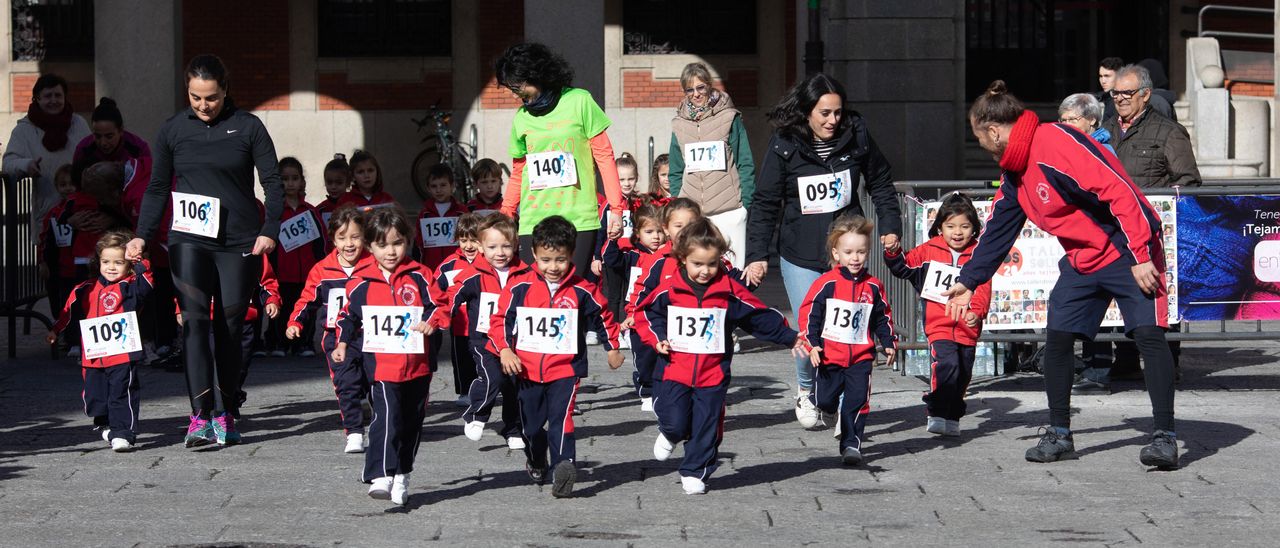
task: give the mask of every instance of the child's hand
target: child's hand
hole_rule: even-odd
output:
[[[598,259],[593,260],[590,267],[592,272],[597,276],[600,276],[602,272],[602,261]]]
[[[338,343],[335,349],[331,354],[332,359],[336,362],[343,362],[345,358],[345,354],[347,349],[347,343]]]
[[[804,345],[805,342],[802,334],[797,338],[791,350],[792,355],[798,358],[803,357],[808,355],[808,352],[805,350]]]
[[[280,308],[278,304],[270,303],[265,306],[265,312],[270,319],[274,319],[278,316]]]
[[[301,329],[296,326],[289,326],[286,330],[285,335],[287,339],[295,339],[299,337],[301,333]]]
[[[821,355],[822,349],[821,347],[815,347],[810,350],[809,354],[810,362],[815,368],[818,367],[822,364],[822,359]]]
[[[411,330],[428,335],[433,334],[436,330],[435,326],[426,321],[420,321],[411,326]]]
[[[620,323],[620,330],[629,330],[634,327],[635,321],[633,317],[629,317],[625,319]]]
[[[625,359],[623,355],[620,351],[615,349],[608,352],[608,363],[611,369],[617,370],[623,363]]]
[[[671,346],[669,341],[661,341],[656,345],[655,350],[660,354],[665,355],[669,355]]]
[[[510,375],[518,375],[523,369],[521,363],[517,355],[509,348],[504,348],[500,353],[500,359],[504,373]]]
[[[52,332],[51,332],[46,336],[46,340],[47,344],[52,345],[56,342],[57,338],[57,337],[56,333]]]
[[[896,356],[896,349],[892,348],[884,348],[883,351],[886,356],[886,367],[890,367],[894,364]]]
[[[965,317],[965,322],[968,327],[976,327],[979,323],[979,319],[977,315],[969,311]]]

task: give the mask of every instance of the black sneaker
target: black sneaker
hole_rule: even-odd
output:
[[[545,467],[535,466],[531,462],[526,462],[526,470],[531,480],[538,485],[542,485],[545,480]]]
[[[860,465],[863,461],[863,456],[857,448],[849,447],[844,449],[841,456],[842,464],[848,466],[855,466]]]
[[[576,468],[573,462],[569,461],[562,461],[556,465],[553,471],[553,482],[552,493],[555,498],[565,498],[571,496],[576,477]]]
[[[1175,434],[1171,432],[1156,429],[1152,437],[1152,442],[1140,450],[1140,462],[1145,465],[1165,469],[1178,468],[1178,451]]]
[[[1103,383],[1086,378],[1082,378],[1072,385],[1072,394],[1077,395],[1107,395],[1112,393],[1111,388],[1109,383]]]
[[[1062,460],[1075,459],[1077,456],[1075,452],[1073,439],[1070,433],[1062,435],[1054,428],[1040,428],[1043,433],[1037,445],[1026,452],[1025,457],[1027,461],[1045,463],[1054,462]]]

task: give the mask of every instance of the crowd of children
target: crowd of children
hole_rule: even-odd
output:
[[[525,451],[527,475],[536,483],[551,482],[554,497],[571,496],[575,481],[574,410],[591,340],[599,341],[613,370],[624,364],[623,348],[631,349],[633,385],[641,410],[656,415],[658,430],[653,456],[664,461],[683,443],[684,455],[679,471],[685,494],[702,494],[717,462],[737,328],[809,358],[816,370],[812,402],[822,413],[821,425],[836,426],[840,458],[848,466],[861,463],[872,366],[879,347],[893,363],[896,344],[885,285],[867,272],[873,226],[860,215],[835,221],[826,240],[832,268],[810,288],[797,315],[798,330],[757,298],[729,262],[729,244],[694,201],[665,194],[665,157],[653,164],[648,193],[637,192],[639,168],[630,154],[616,160],[627,208],[620,237],[604,236],[591,265],[573,265],[578,230],[561,216],[549,216],[532,228],[532,263],[519,260],[518,220],[500,213],[505,166],[485,158],[470,173],[472,201],[458,200],[456,175],[444,164],[427,174],[427,197],[414,222],[385,190],[377,160],[368,151],[356,151],[349,162],[339,154],[323,168],[325,199],[316,207],[307,202],[302,162],[288,157],[279,162],[285,193],[280,244],[264,266],[261,291],[247,327],[266,315],[266,352],[313,357],[315,331],[334,386],[347,453],[365,453],[364,479],[371,497],[405,504],[437,357],[448,338],[463,435],[480,441],[497,405],[501,405],[499,434],[510,449]],[[123,258],[127,230],[95,234],[66,227],[68,216],[95,203],[60,171],[56,180],[66,200],[47,218],[42,243],[52,299],[65,305],[49,341],[76,321],[67,339],[81,342],[85,409],[114,451],[134,449],[139,406],[136,367],[142,361],[137,319],[154,285],[147,260],[131,264]],[[953,322],[935,301],[926,306],[925,319],[933,361],[926,430],[946,436],[957,436],[986,302],[981,289],[963,321]],[[954,195],[944,204],[930,233],[933,238],[914,250],[884,256],[894,275],[910,280],[926,299],[938,292],[938,280],[966,262],[981,224],[969,199]],[[186,445],[235,444],[215,434],[189,433]],[[244,350],[248,354],[255,334],[246,327]]]

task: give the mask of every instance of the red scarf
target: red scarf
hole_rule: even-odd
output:
[[[46,150],[51,152],[61,150],[68,145],[68,134],[72,121],[74,110],[69,100],[64,103],[64,108],[60,113],[51,115],[42,110],[37,103],[33,102],[28,106],[27,119],[38,128],[44,131],[42,143]]]
[[[1021,174],[1026,170],[1029,159],[1034,133],[1040,123],[1038,116],[1030,110],[1025,110],[1015,123],[1009,137],[1009,142],[1001,158],[999,164],[1002,169],[1009,172]]]

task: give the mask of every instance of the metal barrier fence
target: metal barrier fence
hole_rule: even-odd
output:
[[[973,199],[990,198],[996,193],[993,181],[898,181],[895,186],[902,199],[904,233],[902,237],[903,249],[910,249],[919,244],[914,229],[920,209],[913,199],[937,200],[954,191],[963,191]],[[921,300],[910,284],[891,275],[880,257],[882,250],[876,250],[876,256],[869,268],[870,272],[886,284],[894,314],[895,327],[901,341],[900,350],[919,350],[927,348],[920,325]],[[1167,339],[1175,341],[1280,340],[1280,331],[1269,331],[1261,320],[1243,321],[1182,321],[1180,330],[1170,331]],[[1221,179],[1205,181],[1202,187],[1143,189],[1147,196],[1176,196],[1273,195],[1280,194],[1280,179]],[[984,332],[981,341],[997,343],[1042,343],[1044,335],[1033,332]],[[1113,342],[1130,340],[1120,333],[1100,333],[1096,340]],[[862,202],[869,218],[875,218],[874,204],[864,193]]]
[[[17,318],[24,318],[24,334],[30,334],[31,319],[39,320],[48,328],[52,327],[53,322],[48,316],[33,309],[34,305],[46,296],[44,285],[38,274],[39,259],[36,247],[37,235],[33,233],[31,217],[35,193],[35,180],[31,178],[13,180],[0,174],[0,181],[3,185],[3,200],[0,204],[0,254],[3,259],[3,292],[0,296],[0,316],[8,317],[8,357],[16,358],[17,334]]]

